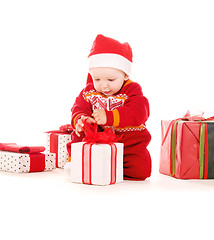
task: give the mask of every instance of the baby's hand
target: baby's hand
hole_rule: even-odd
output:
[[[105,110],[101,109],[95,109],[92,115],[99,126],[100,125],[105,125],[107,121],[107,118]]]
[[[86,116],[81,116],[81,117],[77,122],[75,130],[76,135],[79,137],[80,137],[80,132],[83,131],[84,124],[83,123],[84,120],[87,119],[87,122],[91,124],[91,123],[95,123],[95,120],[93,118]]]

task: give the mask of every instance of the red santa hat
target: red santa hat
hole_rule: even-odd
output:
[[[89,70],[90,68],[101,67],[106,67],[115,68],[120,70],[124,72],[129,76],[131,72],[132,62],[132,50],[130,46],[127,42],[123,43],[111,38],[103,36],[104,35],[99,34],[94,41],[89,55],[88,57],[89,63]],[[88,76],[87,83],[91,82],[92,80],[90,73]]]

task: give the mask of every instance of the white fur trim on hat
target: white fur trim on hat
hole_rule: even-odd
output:
[[[90,68],[101,67],[106,67],[115,68],[121,70],[127,74],[129,77],[131,73],[132,62],[130,61],[126,58],[118,54],[114,54],[102,53],[103,54],[98,54],[92,55],[88,58],[89,60],[89,70]]]

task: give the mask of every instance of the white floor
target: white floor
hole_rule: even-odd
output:
[[[68,181],[62,169],[57,169],[51,172],[19,174],[0,172],[1,194],[0,202],[1,206],[0,215],[0,219],[1,239],[21,239],[20,236],[24,239],[82,239],[150,239],[156,237],[160,239],[201,239],[205,237],[210,237],[214,235],[214,224],[213,220],[214,208],[214,180],[180,180],[159,174],[157,171],[153,172],[152,177],[144,182],[139,182],[125,181],[122,183],[109,186],[92,186],[72,183]]]

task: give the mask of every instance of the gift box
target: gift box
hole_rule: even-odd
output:
[[[111,128],[106,129],[102,132],[98,132],[98,124],[89,124],[86,119],[83,123],[83,128],[85,135],[83,142],[73,143],[70,144],[71,162],[67,163],[65,167],[66,174],[67,172],[72,182],[88,184],[99,185],[109,185],[121,182],[123,181],[123,143],[116,143],[122,136],[116,136],[113,132]]]
[[[23,172],[39,172],[44,171],[51,170],[55,169],[55,154],[51,153],[47,154],[39,153],[41,154],[28,154],[16,153],[12,152],[0,151],[0,170],[4,171],[20,173]]]
[[[67,163],[70,165],[70,179],[72,182],[88,184],[101,185],[107,185],[122,182],[123,180],[123,144],[121,143],[102,144],[96,143],[89,143],[82,142],[76,143],[71,144],[71,163]]]
[[[186,115],[184,116],[186,117],[175,120],[169,121],[161,121],[161,133],[162,137],[160,159],[160,165],[159,169],[160,173],[168,175],[176,178],[183,179],[214,179],[214,121],[206,121],[206,119],[202,118],[196,116],[191,118]]]
[[[68,161],[68,157],[67,146],[66,148],[67,143],[71,141],[71,134],[72,130],[70,127],[70,125],[63,125],[59,130],[46,132],[47,134],[47,143],[46,148],[48,153],[55,153],[56,155],[56,167],[61,168],[65,167],[64,166]]]

